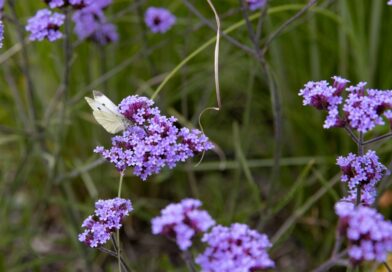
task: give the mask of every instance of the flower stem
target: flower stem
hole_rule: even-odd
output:
[[[189,271],[191,272],[195,272],[197,271],[194,264],[192,260],[193,258],[191,252],[187,251],[184,251],[182,256],[187,266]]]
[[[385,134],[363,142],[362,145],[367,145],[381,140],[392,136],[392,132]]]
[[[342,265],[348,265],[345,260],[341,259],[347,252],[347,250],[345,250],[340,253],[334,256],[333,256],[328,260],[312,271],[313,272],[320,272],[329,271],[330,268],[337,264]]]
[[[120,229],[117,229],[116,234],[117,245],[117,249],[118,267],[118,271],[121,272],[121,253],[120,236]],[[123,182],[124,172],[123,170],[120,174],[119,186],[118,191],[118,197],[121,197],[122,184]]]
[[[385,262],[383,263],[388,272],[392,272],[392,270],[390,266],[389,266],[387,262]]]
[[[358,147],[358,154],[359,156],[363,156],[364,152],[364,148],[363,144],[364,140],[364,136],[362,132],[361,133],[360,131],[357,145]],[[361,187],[359,184],[357,187],[357,194],[356,201],[356,205],[359,205],[361,202]]]

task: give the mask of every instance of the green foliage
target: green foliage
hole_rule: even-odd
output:
[[[275,138],[269,84],[257,59],[222,38],[220,52],[220,81],[223,107],[219,112],[207,111],[201,118],[205,132],[224,154],[208,152],[199,166],[195,167],[200,157],[143,182],[127,171],[121,196],[132,199],[135,210],[125,223],[121,238],[128,264],[136,271],[187,271],[176,246],[164,238],[151,235],[150,219],[169,203],[188,197],[199,198],[219,224],[242,222],[269,235],[275,244],[270,253],[280,271],[307,271],[328,259],[333,246],[336,222],[333,205],[342,195],[338,180],[338,168],[334,165],[337,154],[346,154],[356,148],[343,130],[322,130],[323,115],[310,108],[303,107],[297,91],[309,80],[327,79],[334,75],[340,75],[354,81],[366,81],[374,88],[391,88],[390,68],[392,61],[391,47],[392,9],[382,0],[343,0],[339,1],[322,1],[285,29],[271,44],[266,57],[280,96],[283,115],[282,155],[278,175],[273,175]],[[215,31],[206,26],[179,1],[124,1],[118,0],[106,11],[111,22],[117,25],[120,35],[119,42],[102,48],[90,42],[79,42],[72,34],[73,48],[70,78],[64,118],[62,98],[58,91],[62,83],[65,64],[62,42],[28,42],[25,48],[29,64],[28,70],[33,81],[34,101],[30,105],[21,41],[18,37],[16,25],[7,19],[11,14],[7,5],[5,12],[5,44],[0,53],[1,72],[0,77],[0,209],[2,221],[0,228],[0,271],[117,271],[116,259],[86,247],[76,239],[83,219],[92,212],[95,200],[117,196],[118,174],[113,167],[99,158],[92,150],[98,144],[109,145],[110,137],[93,119],[91,112],[83,98],[94,89],[101,90],[116,103],[127,95],[136,94],[151,96],[162,81],[185,58],[200,49],[168,82],[159,93],[156,102],[165,113],[175,115],[183,125],[197,127],[200,114],[206,107],[216,106],[213,69],[213,47]],[[237,0],[213,1],[221,17],[223,30],[235,28],[228,34],[253,49]],[[302,8],[308,1],[273,0],[270,5],[261,39],[261,44],[281,25]],[[147,31],[140,16],[149,5],[166,5],[177,17],[177,24],[166,34],[152,34]],[[17,18],[22,25],[39,9],[45,7],[43,2],[15,0]],[[213,15],[206,1],[197,1],[194,6],[214,24]],[[386,141],[380,154],[387,165],[392,146]],[[35,122],[31,120],[32,104],[36,114]],[[252,13],[254,28],[259,14]]]

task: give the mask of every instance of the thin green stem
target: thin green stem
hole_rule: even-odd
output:
[[[195,272],[197,271],[193,262],[193,257],[191,252],[189,251],[185,251],[182,256],[187,266],[189,271],[191,272]]]
[[[117,229],[116,234],[117,245],[117,249],[118,267],[118,271],[121,272],[121,253],[120,236],[120,231],[121,230]],[[123,170],[120,174],[119,186],[118,191],[118,195],[119,199],[121,196],[122,184],[123,182],[124,172]]]
[[[359,132],[358,143],[357,142],[358,150],[358,154],[359,156],[363,156],[364,152],[364,148],[363,144],[364,140],[364,136],[362,132],[360,134]],[[359,185],[358,184],[357,188],[356,205],[359,205],[361,202],[361,186]]]
[[[348,265],[348,264],[345,260],[341,259],[347,254],[347,250],[345,250],[340,253],[333,256],[328,260],[312,271],[313,272],[320,272],[329,271],[330,268],[338,264],[341,265]]]

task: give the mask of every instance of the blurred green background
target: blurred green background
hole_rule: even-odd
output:
[[[187,271],[177,247],[167,239],[151,235],[150,219],[168,204],[189,197],[199,198],[218,223],[228,225],[234,222],[242,222],[269,235],[274,244],[269,254],[276,262],[278,271],[308,271],[329,258],[335,237],[336,218],[332,205],[344,195],[335,161],[337,155],[344,155],[357,149],[343,130],[336,129],[326,130],[322,128],[324,115],[311,108],[303,107],[297,91],[309,80],[329,79],[332,75],[340,75],[356,82],[367,81],[370,88],[391,89],[392,7],[386,6],[386,0],[353,0],[321,1],[289,26],[272,42],[266,55],[267,64],[277,86],[282,108],[282,140],[277,142],[274,136],[274,117],[271,106],[270,86],[255,58],[222,38],[220,50],[220,74],[222,110],[203,113],[201,120],[206,133],[222,152],[208,152],[199,166],[195,167],[200,157],[151,178],[145,183],[127,171],[121,196],[132,199],[135,210],[126,220],[121,235],[127,261],[134,271]],[[102,47],[88,41],[79,42],[74,34],[71,38],[73,45],[69,84],[64,112],[61,87],[65,65],[62,40],[55,42],[29,42],[23,47],[18,31],[37,10],[46,7],[42,1],[14,0],[17,22],[7,4],[4,12],[5,36],[4,45],[0,52],[0,209],[1,213],[0,236],[0,271],[117,271],[116,259],[85,246],[76,239],[83,219],[93,212],[95,200],[116,197],[119,175],[113,167],[92,152],[96,145],[110,145],[110,136],[93,119],[90,109],[83,98],[94,89],[101,90],[117,104],[125,96],[135,94],[150,96],[166,76],[186,57],[214,37],[215,33],[188,9],[181,0],[167,1],[133,1],[115,0],[105,14],[118,28],[120,38],[117,43]],[[155,101],[166,115],[175,115],[183,126],[198,127],[199,114],[207,107],[216,106],[213,63],[213,44],[185,64],[164,87]],[[271,0],[261,39],[262,46],[265,39],[305,5],[308,1]],[[167,34],[151,34],[143,24],[143,14],[148,6],[165,6],[177,16],[177,24]],[[238,0],[214,1],[224,30],[243,20]],[[392,145],[387,140],[370,147],[377,150],[384,164],[388,165],[392,159]],[[229,34],[239,42],[253,48],[244,24]],[[203,15],[215,25],[214,17],[206,1],[190,1]],[[273,174],[274,158],[277,143],[282,151],[279,170]],[[385,216],[391,218],[388,194],[380,206]],[[27,71],[32,78],[31,87],[35,100],[29,105]],[[381,128],[366,136],[384,134],[386,128]],[[386,179],[382,184],[385,190],[392,188]],[[35,121],[31,118],[34,105]]]

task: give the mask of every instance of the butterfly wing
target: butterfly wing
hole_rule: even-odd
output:
[[[93,115],[96,120],[106,131],[110,133],[115,134],[121,131],[125,130],[126,126],[122,118],[115,114],[99,110],[97,111],[93,111]]]
[[[94,99],[85,96],[86,101],[93,110],[93,115],[96,120],[104,129],[110,133],[114,134],[126,129],[127,123],[125,119],[119,112],[117,107],[111,100],[101,93],[97,91],[93,91]]]
[[[94,101],[95,101],[103,106],[103,108],[104,108],[110,111],[119,115],[121,115],[118,110],[118,107],[106,96],[102,93],[98,91],[94,90],[93,93]]]

